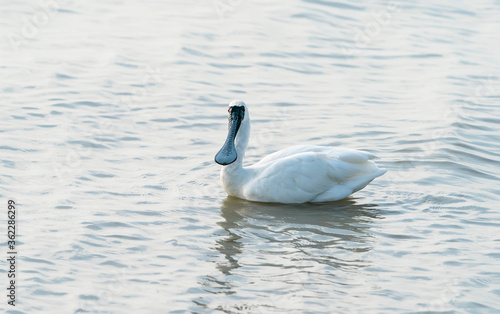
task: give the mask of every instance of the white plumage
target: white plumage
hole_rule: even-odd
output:
[[[229,105],[229,125],[228,136],[224,145],[216,156],[214,161],[225,166],[221,169],[221,178],[222,184],[227,193],[232,196],[253,201],[288,203],[321,202],[340,200],[363,188],[375,178],[384,174],[387,170],[378,168],[372,160],[377,157],[369,153],[350,149],[308,145],[292,147],[278,151],[265,157],[257,163],[248,167],[242,167],[242,162],[248,142],[250,131],[250,121],[247,107],[243,101],[233,100]]]

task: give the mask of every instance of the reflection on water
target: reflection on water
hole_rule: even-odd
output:
[[[228,196],[223,202],[221,208],[221,216],[224,220],[216,223],[226,231],[228,235],[217,238],[215,248],[221,255],[214,259],[216,269],[221,273],[203,277],[201,283],[207,291],[216,294],[222,293],[226,295],[240,294],[250,282],[240,282],[233,279],[241,273],[251,274],[252,284],[273,287],[280,290],[282,294],[279,298],[288,297],[304,289],[313,294],[325,294],[324,288],[326,284],[334,291],[333,287],[345,285],[349,278],[345,278],[345,272],[354,273],[359,269],[371,265],[369,255],[375,241],[370,229],[375,222],[383,217],[375,204],[362,204],[353,199],[347,199],[339,202],[296,204],[280,204],[252,202]],[[270,305],[265,302],[258,304],[254,302],[253,307],[262,308]],[[278,305],[273,303],[272,307],[281,308],[284,304]]]
[[[499,4],[492,1],[390,1],[334,0],[218,1],[46,1],[2,1],[0,48],[1,150],[0,194],[20,204],[20,302],[19,312],[162,313],[166,311],[199,313],[290,312],[294,313],[369,312],[495,312],[499,307],[498,235],[500,216],[500,105]],[[212,161],[227,133],[227,103],[236,97],[245,100],[252,115],[252,133],[245,162],[250,164],[277,150],[299,144],[326,145],[366,150],[381,156],[377,164],[390,171],[348,200],[326,204],[280,205],[253,203],[227,197],[218,180],[219,166]],[[0,266],[0,277],[5,277],[5,268]]]

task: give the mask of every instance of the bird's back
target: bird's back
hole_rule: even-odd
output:
[[[385,173],[385,169],[379,169],[371,159],[377,158],[372,154],[351,149],[306,145],[290,147],[267,156],[253,166],[246,168],[250,171],[247,182],[242,187],[242,197],[250,200],[270,202],[293,203],[328,201],[342,199],[366,186],[373,179]]]

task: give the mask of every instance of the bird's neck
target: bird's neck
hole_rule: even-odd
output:
[[[225,190],[229,195],[241,198],[244,198],[243,191],[242,187],[249,178],[248,174],[248,170],[242,167],[242,163],[243,157],[238,150],[238,157],[236,161],[226,166],[222,167],[220,175],[223,186]]]
[[[242,164],[243,160],[249,140],[250,134],[250,123],[248,117],[247,120],[241,124],[240,128],[235,139],[235,146],[237,154],[237,160],[233,163],[225,167],[232,167],[232,171],[242,168]]]

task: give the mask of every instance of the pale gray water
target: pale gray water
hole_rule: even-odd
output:
[[[493,313],[500,309],[499,223],[500,91],[500,1],[420,1],[414,2],[298,0],[288,1],[177,1],[53,1],[46,14],[40,1],[2,1],[0,69],[1,193],[4,205],[9,198],[18,201],[19,287],[17,313],[202,313],[465,312]],[[226,197],[218,178],[220,168],[212,159],[226,138],[226,103],[235,98],[246,100],[252,119],[252,136],[245,163],[252,164],[268,153],[297,144],[333,145],[365,150],[381,156],[378,164],[390,171],[347,200],[325,204],[281,205],[259,204]],[[2,288],[7,285],[5,257],[1,259]],[[6,297],[1,298],[0,309],[8,309]],[[5,236],[1,251],[7,252]]]

